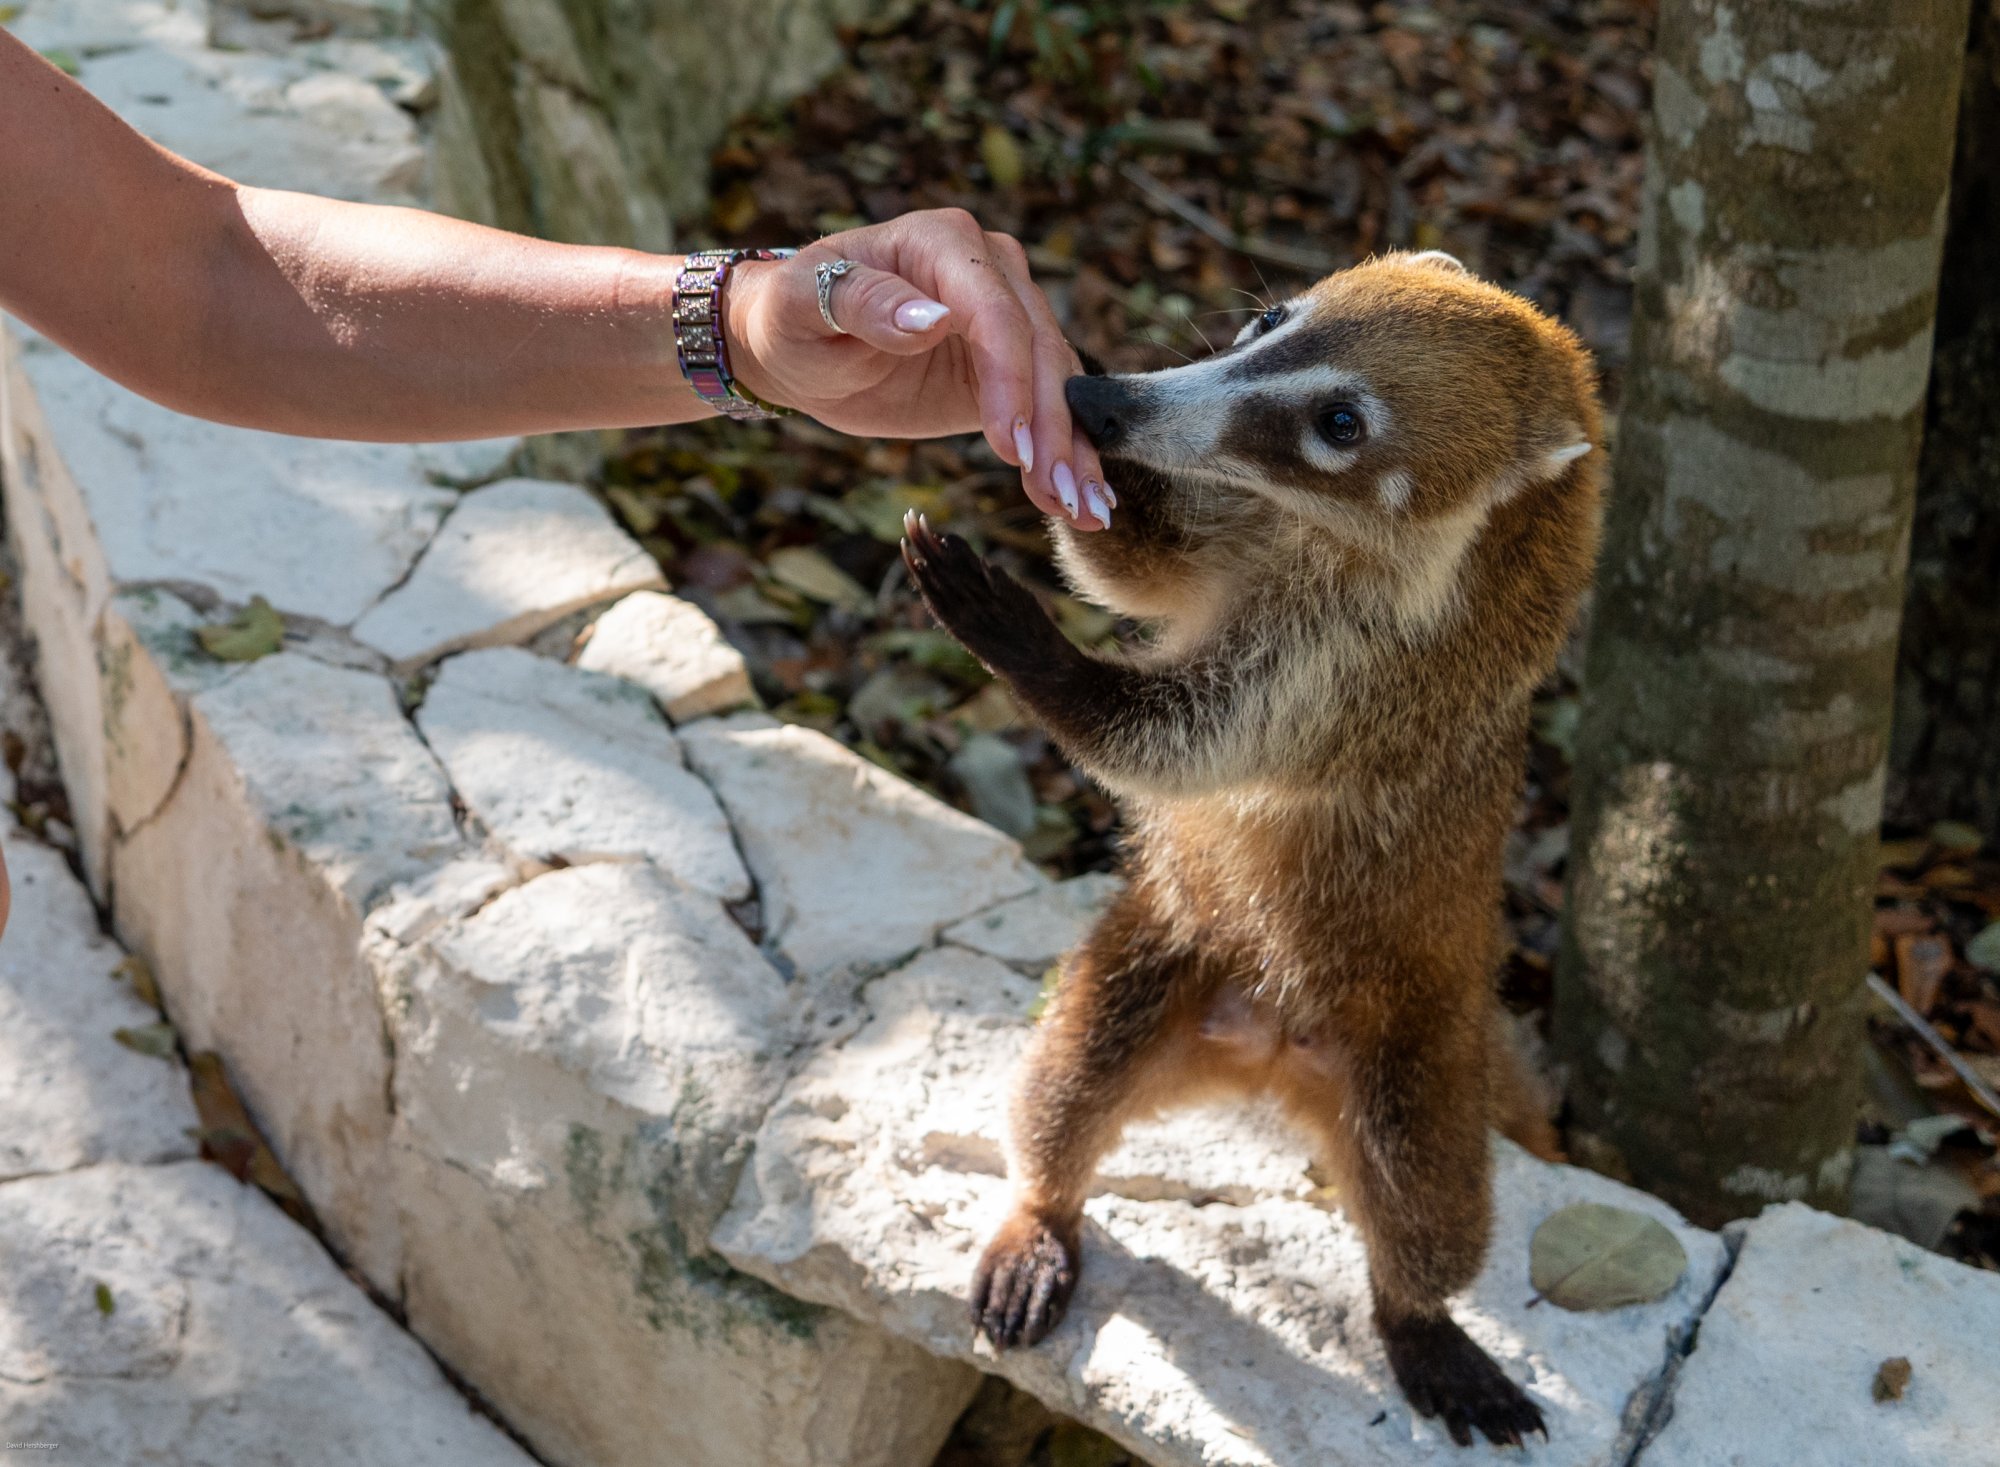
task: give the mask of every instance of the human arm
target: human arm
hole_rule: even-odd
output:
[[[15,38],[0,38],[0,304],[120,383],[175,410],[233,424],[320,437],[423,441],[685,421],[710,414],[679,374],[668,323],[679,258],[532,240],[426,213],[239,186],[151,144]],[[912,437],[979,430],[1007,463],[1033,462],[1023,484],[1040,508],[1059,513],[1058,465],[1079,481],[1102,475],[1093,451],[1071,426],[1061,387],[1075,362],[1012,240],[982,232],[969,216],[944,210],[831,236],[788,263],[739,265],[725,294],[725,321],[737,376],[749,390],[850,432]],[[827,330],[813,301],[812,263],[842,255],[866,265],[836,287],[836,313],[851,337]],[[897,309],[927,297],[951,308],[943,318],[913,331],[896,326]],[[1016,448],[1015,424],[1028,424],[1032,455]]]

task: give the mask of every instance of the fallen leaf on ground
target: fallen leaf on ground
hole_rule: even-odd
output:
[[[284,621],[266,599],[259,595],[227,622],[196,628],[195,635],[198,642],[210,656],[224,662],[246,662],[255,660],[280,650],[284,635]]]
[[[1927,1014],[1936,1002],[1941,986],[1953,964],[1950,945],[1944,938],[1934,934],[1909,933],[1897,937],[1894,942],[1899,991],[1916,1011]]]
[[[124,1047],[151,1057],[165,1059],[173,1056],[177,1041],[176,1031],[170,1023],[164,1021],[142,1026],[117,1028],[113,1033],[114,1040]]]
[[[779,549],[770,556],[767,567],[779,583],[813,600],[864,614],[872,608],[873,598],[857,581],[836,566],[819,550],[805,545]]]
[[[114,1297],[108,1285],[100,1281],[95,1284],[94,1293],[95,1304],[100,1314],[107,1317],[113,1315],[116,1306]]]
[[[1679,1242],[1663,1224],[1642,1213],[1597,1203],[1578,1203],[1559,1210],[1538,1225],[1530,1244],[1531,1282],[1541,1296],[1563,1308],[1578,1311],[1604,1310],[1659,1299],[1675,1286],[1685,1269],[1687,1256]]]
[[[1913,1372],[1911,1362],[1904,1356],[1886,1358],[1878,1368],[1872,1384],[1872,1394],[1875,1401],[1885,1403],[1901,1399],[1912,1377]]]
[[[192,1098],[202,1125],[197,1135],[203,1158],[222,1166],[240,1181],[252,1182],[278,1202],[289,1214],[308,1227],[315,1226],[310,1206],[280,1163],[231,1086],[220,1056],[208,1050],[189,1056]]]
[[[140,954],[129,954],[111,970],[111,977],[129,982],[135,996],[150,1007],[158,1010],[161,1006],[161,997],[147,961]]]

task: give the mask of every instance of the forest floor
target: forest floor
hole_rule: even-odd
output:
[[[1442,0],[1364,5],[1345,0],[1101,0],[1071,5],[929,2],[892,30],[848,37],[850,65],[785,110],[741,124],[715,155],[715,204],[686,243],[787,244],[920,207],[961,206],[1021,239],[1073,342],[1115,370],[1143,370],[1202,355],[1266,302],[1380,249],[1442,248],[1569,322],[1597,356],[1614,419],[1630,321],[1630,276],[1638,219],[1653,0]],[[906,507],[958,530],[1042,592],[1073,639],[1108,645],[1121,631],[1110,616],[1061,593],[1042,526],[1012,472],[975,439],[870,444],[793,419],[765,426],[716,425],[620,439],[601,491],[682,592],[707,607],[749,659],[760,693],[780,717],[820,728],[893,770],[1014,833],[1052,875],[1107,868],[1115,856],[1116,812],[927,615],[906,582],[896,547]],[[1877,967],[1988,1086],[2000,1081],[2000,866],[1952,829],[1890,833],[1879,902]],[[1991,1157],[1995,1123],[1940,1052],[1883,1010],[1865,1144],[1929,1158],[1925,1197],[1883,1200],[1882,1217],[1922,1213],[1907,1229],[1967,1260],[2000,1266],[2000,1170]],[[1577,712],[1573,657],[1537,698],[1520,822],[1509,850],[1507,1002],[1537,1027],[1547,1012],[1562,892],[1570,747]],[[1955,1134],[1907,1125],[1936,1109],[1978,1126]]]

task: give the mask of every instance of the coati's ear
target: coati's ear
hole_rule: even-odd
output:
[[[1432,249],[1414,253],[1407,256],[1407,263],[1438,269],[1453,273],[1464,274],[1470,273],[1466,266],[1454,256],[1445,251]]]
[[[1573,461],[1589,453],[1595,445],[1585,440],[1578,439],[1566,443],[1547,453],[1543,461],[1548,475],[1552,477]]]
[[[1530,485],[1558,478],[1570,464],[1592,451],[1594,445],[1583,437],[1580,429],[1574,423],[1562,422],[1542,440],[1542,446],[1530,444],[1526,457],[1496,480],[1493,490],[1493,503],[1502,505]]]

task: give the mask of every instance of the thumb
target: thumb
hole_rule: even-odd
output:
[[[927,296],[899,276],[865,265],[859,265],[834,281],[830,298],[833,317],[842,330],[878,350],[897,355],[917,355],[932,349],[946,339],[950,307]]]

